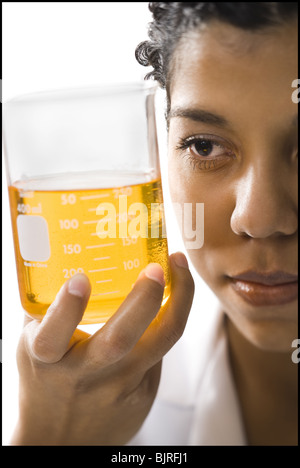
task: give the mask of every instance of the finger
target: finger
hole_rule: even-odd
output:
[[[109,320],[106,324],[89,339],[88,346],[88,357],[89,361],[98,366],[108,365],[118,361],[133,348],[146,329],[152,321],[160,309],[165,285],[163,268],[157,263],[150,263],[139,276],[133,288],[114,315]]]
[[[36,322],[32,328],[34,330],[29,338],[30,348],[33,355],[38,360],[49,363],[58,362],[68,350],[72,343],[71,338],[78,324],[81,320],[91,292],[91,287],[88,279],[86,275],[81,273],[74,276],[65,283],[48,309],[46,314],[41,323]]]
[[[188,267],[188,263],[183,253],[179,252],[170,256],[171,282],[171,289],[170,298],[157,315],[133,350],[129,358],[131,364],[137,371],[139,367],[142,370],[148,369],[160,361],[165,354],[170,350],[183,334],[193,300],[194,294],[194,281]]]
[[[35,319],[30,316],[26,313],[25,312],[24,318],[23,327],[25,327],[31,322],[35,320]]]

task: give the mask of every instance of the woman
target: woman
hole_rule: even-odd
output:
[[[202,366],[195,387],[196,393],[191,397],[183,417],[172,405],[172,395],[176,388],[165,389],[164,377],[155,401],[160,378],[162,358],[182,336],[193,298],[194,285],[184,254],[178,253],[170,257],[172,284],[171,298],[165,307],[160,308],[164,282],[162,270],[158,264],[149,265],[141,274],[131,292],[111,320],[92,337],[77,329],[90,293],[89,281],[82,273],[70,279],[63,287],[41,323],[28,319],[18,350],[20,377],[20,419],[11,444],[20,445],[103,445],[163,443],[197,444],[297,445],[297,367],[291,358],[293,341],[297,336],[297,189],[296,106],[292,99],[292,83],[297,77],[297,42],[296,3],[150,3],[153,17],[148,40],[139,45],[136,54],[140,64],[154,66],[150,74],[167,90],[167,110],[170,188],[173,201],[182,205],[205,203],[204,245],[200,248],[186,248],[196,270],[220,300],[220,320],[216,334],[217,348],[213,344],[214,355],[213,366]],[[162,437],[175,426],[179,427],[173,441]],[[218,433],[224,417],[230,435]],[[184,380],[178,366],[174,386]],[[226,392],[225,401],[213,397]],[[152,436],[159,433],[161,438],[155,442]],[[163,401],[166,394],[170,396],[168,404]]]

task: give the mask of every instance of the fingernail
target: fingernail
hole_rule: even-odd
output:
[[[153,263],[149,263],[144,270],[144,274],[150,279],[151,279],[157,282],[163,286],[164,288],[165,284],[164,273],[162,268],[159,264]]]
[[[189,269],[189,268],[188,262],[185,256],[182,252],[176,252],[178,253],[174,254],[173,258],[177,266],[184,268]]]
[[[81,274],[77,274],[71,278],[68,283],[68,292],[73,295],[80,297],[84,297],[87,292],[88,288],[88,280],[86,276]]]

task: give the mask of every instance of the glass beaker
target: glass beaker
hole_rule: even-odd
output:
[[[4,146],[13,234],[19,287],[22,306],[31,317],[41,319],[64,282],[78,272],[87,273],[92,286],[91,296],[81,324],[104,322],[113,314],[130,291],[141,270],[150,262],[159,262],[164,270],[166,283],[163,304],[168,299],[170,288],[167,241],[164,218],[163,200],[155,118],[155,83],[142,83],[31,94],[13,99],[3,105],[3,120]]]

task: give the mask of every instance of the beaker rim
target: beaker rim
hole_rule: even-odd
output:
[[[108,96],[118,94],[127,94],[139,92],[144,92],[147,94],[155,93],[158,87],[158,83],[152,79],[148,81],[137,81],[125,82],[105,83],[97,85],[51,89],[28,93],[16,96],[3,103],[4,105],[9,104],[13,104],[35,102],[39,102],[51,100],[76,99],[94,97]]]

